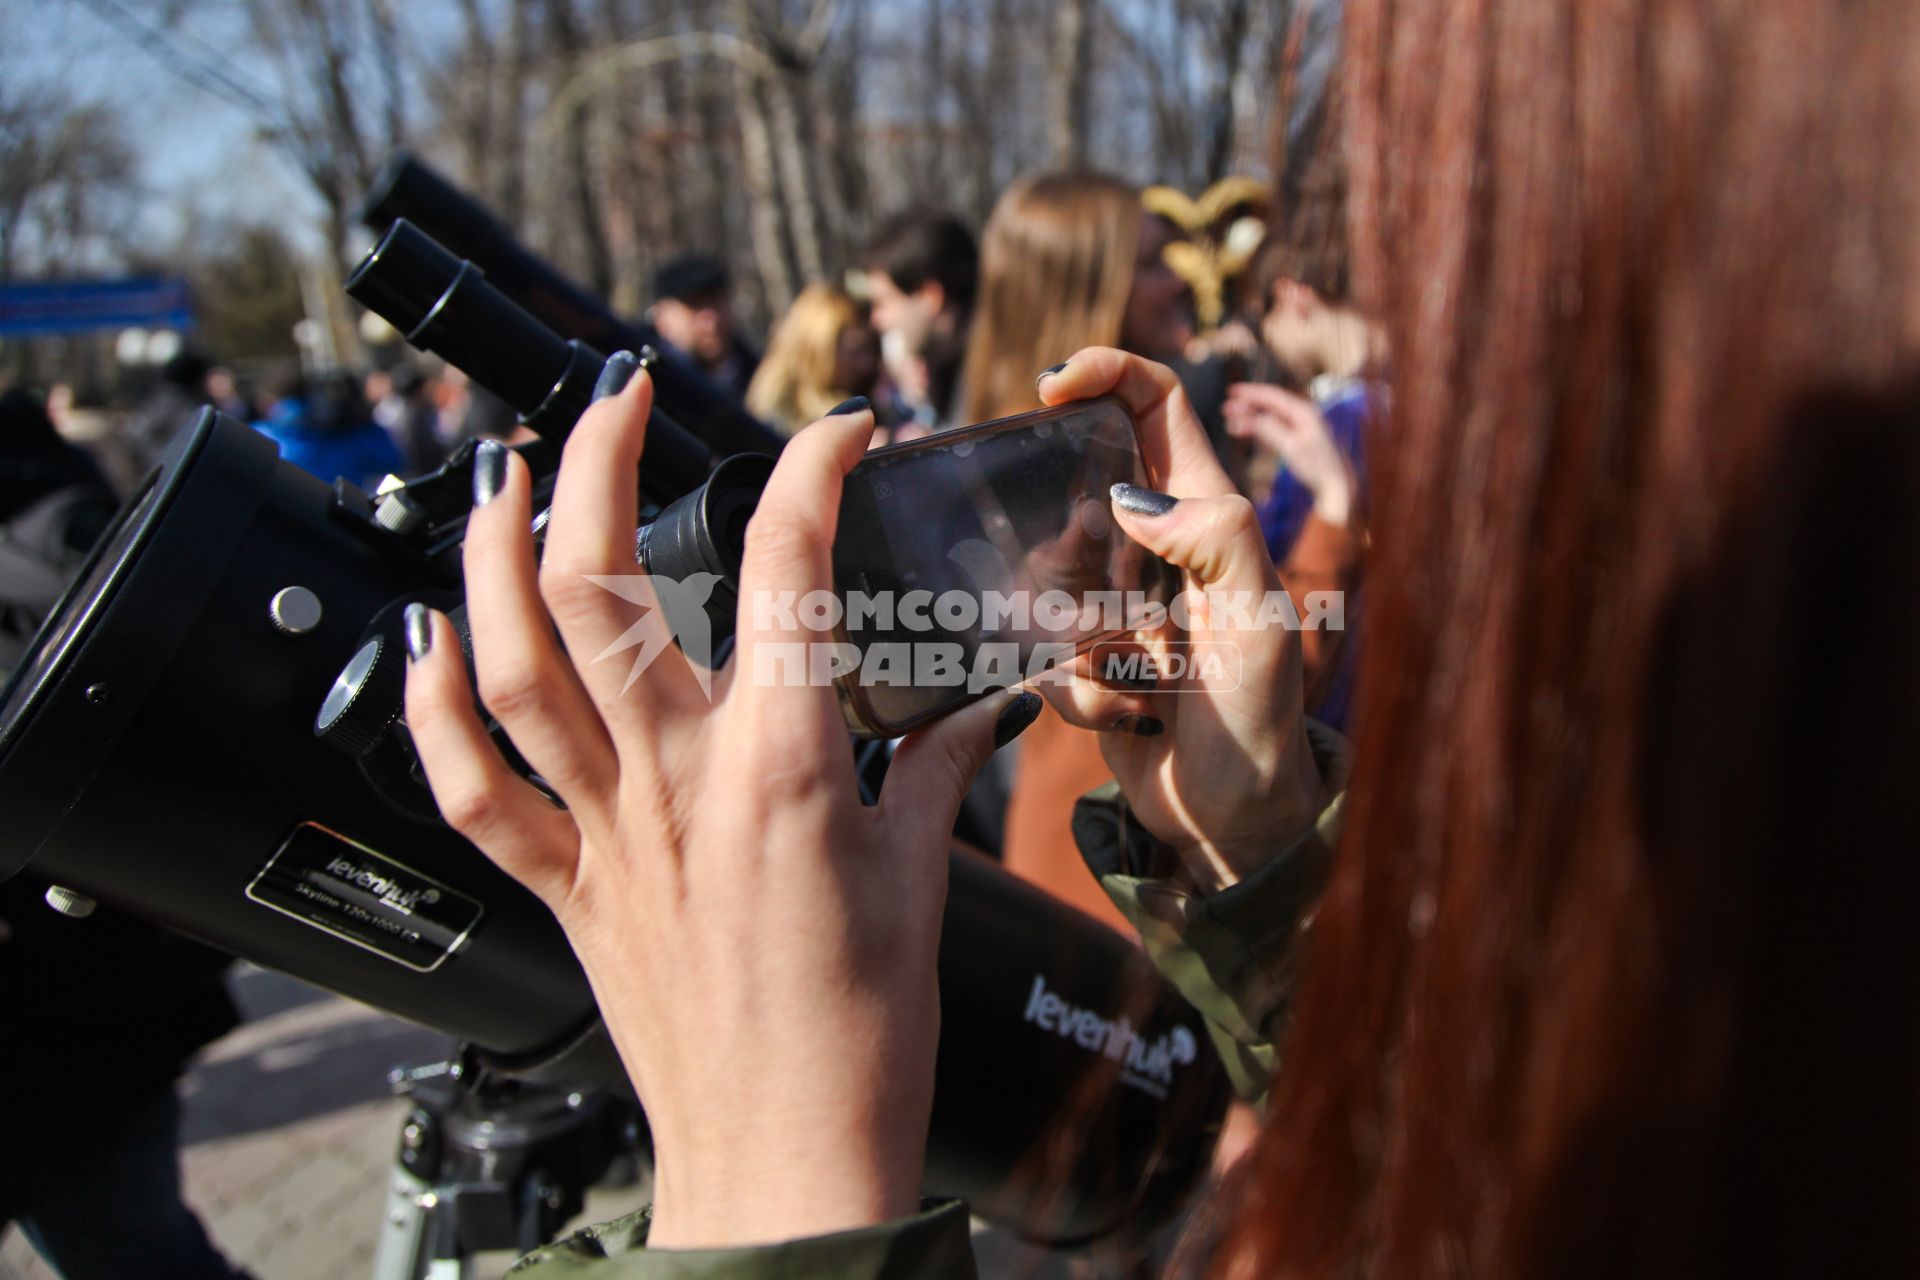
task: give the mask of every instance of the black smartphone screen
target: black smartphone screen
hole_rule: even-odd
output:
[[[840,676],[841,696],[856,730],[890,736],[992,688],[1006,687],[1130,624],[1127,617],[1142,598],[1164,592],[1162,564],[1121,532],[1112,520],[1110,490],[1115,483],[1149,484],[1131,414],[1111,396],[1004,419],[873,452],[847,477],[834,545],[835,587],[845,609],[839,637],[862,653],[861,670]]]

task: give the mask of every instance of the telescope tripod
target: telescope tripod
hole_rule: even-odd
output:
[[[583,1208],[586,1189],[604,1176],[617,1159],[638,1154],[646,1140],[639,1109],[607,1093],[504,1078],[488,1071],[465,1046],[451,1060],[389,1073],[395,1093],[412,1099],[413,1107],[403,1127],[373,1269],[374,1280],[472,1280],[475,1253],[488,1250],[529,1251],[546,1243]]]

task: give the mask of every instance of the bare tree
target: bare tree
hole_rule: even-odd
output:
[[[554,193],[562,199],[566,209],[565,224],[579,246],[579,259],[585,263],[588,286],[602,295],[609,293],[613,282],[613,266],[607,226],[597,190],[596,167],[588,144],[591,124],[597,105],[589,101],[572,113],[564,123],[563,163]],[[589,46],[588,36],[571,0],[545,0],[552,56],[568,62],[578,59]]]
[[[1072,168],[1085,163],[1088,151],[1093,25],[1093,0],[1060,0],[1055,12],[1050,73],[1049,139],[1053,165]]]
[[[29,266],[36,274],[55,275],[103,262],[122,246],[134,196],[133,152],[118,121],[102,106],[78,104],[56,87],[26,85],[12,78],[0,80],[0,283]]]
[[[626,309],[642,304],[646,277],[663,256],[692,247],[721,254],[734,265],[743,305],[760,320],[779,314],[805,282],[840,272],[877,218],[911,202],[936,202],[982,220],[1008,180],[1040,165],[1087,165],[1195,191],[1227,174],[1264,171],[1276,64],[1297,0],[685,0],[168,0],[149,47],[182,74],[234,102],[299,170],[320,199],[328,244],[342,247],[350,213],[387,152],[404,142],[453,173],[536,249]],[[226,23],[251,57],[213,61],[183,31],[200,18]],[[82,0],[125,16],[134,0]]]
[[[817,166],[809,103],[811,80],[834,21],[836,0],[809,0],[802,23],[793,27],[783,21],[778,8],[751,0],[734,0],[731,11],[740,36],[762,56],[743,65],[743,71],[756,81],[754,97],[765,104],[769,148],[776,169],[794,265],[801,279],[819,279],[827,273],[828,265],[820,224],[820,194],[816,187]]]
[[[1272,107],[1272,85],[1281,41],[1291,19],[1293,0],[1173,0],[1172,4],[1100,11],[1100,34],[1116,54],[1103,62],[1109,80],[1125,85],[1146,139],[1154,179],[1196,191],[1232,174],[1264,167],[1263,143]]]
[[[481,199],[510,222],[518,222],[524,213],[525,115],[532,62],[533,0],[508,0],[497,23],[483,0],[454,0],[460,17],[459,40],[450,55],[439,59],[419,58],[416,63],[436,131],[452,145],[458,160],[453,166]]]
[[[377,29],[360,0],[244,0],[244,12],[254,48],[274,71],[282,110],[279,118],[260,122],[263,134],[286,154],[307,178],[323,205],[326,240],[336,260],[345,250],[351,210],[369,185],[384,153],[404,143],[404,115],[395,98],[386,113],[368,108],[379,99],[374,84],[385,81],[395,51],[378,49]]]

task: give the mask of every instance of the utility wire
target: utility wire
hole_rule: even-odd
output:
[[[143,38],[136,42],[168,71],[197,88],[265,118],[269,128],[284,135],[294,132],[290,121],[268,92],[231,71],[213,50],[201,55],[187,50],[174,32],[147,19],[121,0],[81,0],[115,30],[136,29]]]

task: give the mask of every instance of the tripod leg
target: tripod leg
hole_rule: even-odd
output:
[[[461,1241],[460,1218],[461,1201],[456,1188],[444,1187],[427,1193],[422,1199],[426,1212],[424,1243],[429,1256],[422,1280],[474,1280],[474,1260]]]
[[[381,1233],[372,1271],[372,1280],[425,1280],[425,1247],[429,1236],[428,1184],[397,1164],[392,1173]]]

